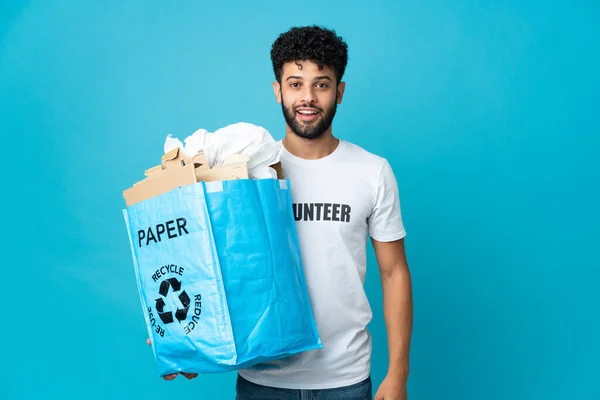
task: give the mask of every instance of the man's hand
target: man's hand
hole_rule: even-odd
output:
[[[182,375],[188,379],[190,380],[195,378],[199,375],[196,373],[183,373],[182,371],[181,375]],[[176,372],[175,374],[171,374],[163,376],[163,379],[168,380],[172,380],[176,378],[178,374]],[[151,341],[149,337],[146,341],[147,345],[151,345]]]
[[[407,394],[406,381],[392,376],[387,376],[382,382],[373,400],[407,400]]]

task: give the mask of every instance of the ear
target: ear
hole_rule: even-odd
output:
[[[336,100],[337,98],[337,104],[341,104],[345,89],[345,82],[340,82],[337,87]]]
[[[280,105],[282,100],[281,97],[281,86],[279,82],[278,81],[274,81],[273,84],[273,88],[276,99],[276,100]]]

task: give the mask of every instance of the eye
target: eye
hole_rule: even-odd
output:
[[[291,84],[290,82],[290,87],[295,88],[301,87],[299,86],[301,85],[297,82],[292,82]]]
[[[317,88],[318,87],[322,89],[325,89],[329,86],[325,83],[321,82],[317,84]]]

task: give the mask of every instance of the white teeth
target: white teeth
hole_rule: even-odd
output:
[[[313,114],[317,114],[317,112],[315,111],[301,110],[297,111],[301,114],[307,114],[305,115]]]

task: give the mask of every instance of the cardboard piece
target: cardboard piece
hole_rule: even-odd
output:
[[[249,179],[248,168],[249,156],[242,154],[235,154],[225,159],[223,163],[210,168],[204,153],[201,151],[192,158],[186,156],[180,148],[175,148],[162,156],[161,164],[148,169],[143,173],[146,177],[123,192],[127,207],[140,202],[155,197],[180,187],[197,183],[203,181],[208,182],[237,179]],[[280,161],[271,166],[277,173],[278,179],[284,179]]]

